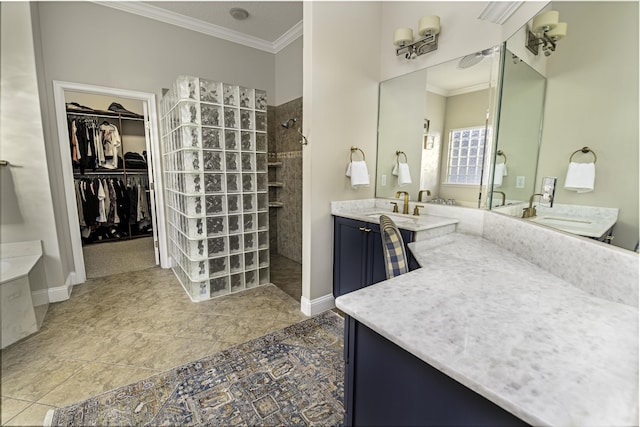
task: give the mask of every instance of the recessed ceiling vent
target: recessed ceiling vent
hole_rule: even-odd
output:
[[[247,19],[249,15],[248,11],[242,8],[231,8],[229,12],[232,17],[237,20],[241,21]]]

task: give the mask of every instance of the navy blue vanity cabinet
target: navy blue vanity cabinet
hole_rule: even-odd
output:
[[[342,217],[334,216],[334,244],[333,267],[333,295],[336,297],[379,282],[386,280],[385,263],[379,224],[366,222]],[[417,268],[417,263],[405,245],[413,240],[413,231],[401,230],[411,270]]]
[[[349,316],[345,316],[345,331],[344,348],[345,370],[344,395],[345,426],[522,426],[528,425],[507,411],[428,364]]]

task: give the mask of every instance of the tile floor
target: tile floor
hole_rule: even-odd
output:
[[[171,271],[156,268],[92,279],[75,287],[69,300],[50,305],[41,331],[1,351],[1,425],[42,425],[46,412],[54,407],[63,406],[129,383],[295,323],[306,318],[299,310],[299,296],[295,299],[273,284],[204,302],[192,303]],[[282,277],[292,277],[300,289],[299,275],[290,272],[279,276],[277,267],[272,282],[282,282]],[[287,259],[271,258],[274,263],[289,264]],[[296,290],[296,285],[283,286],[293,294]],[[292,272],[298,264],[291,261]]]

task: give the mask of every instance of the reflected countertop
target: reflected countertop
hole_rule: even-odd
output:
[[[571,285],[567,282],[481,237],[454,233],[408,245],[423,268],[336,298],[336,307],[416,356],[527,422],[536,425],[638,425],[638,308],[595,297]]]

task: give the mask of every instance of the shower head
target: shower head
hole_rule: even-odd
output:
[[[295,118],[291,118],[281,124],[281,126],[287,129],[288,129],[298,120]]]

